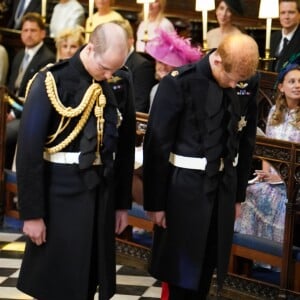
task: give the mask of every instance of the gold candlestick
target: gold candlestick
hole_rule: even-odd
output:
[[[44,23],[46,23],[46,19],[47,5],[47,0],[42,0],[41,7],[41,15]]]

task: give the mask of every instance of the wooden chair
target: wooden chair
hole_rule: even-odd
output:
[[[151,233],[153,230],[153,223],[147,217],[143,209],[142,186],[141,169],[139,168],[135,172],[136,179],[140,181],[138,186],[133,182],[133,199],[132,208],[129,212],[128,220],[129,226],[121,236],[116,238],[117,263],[123,264],[147,271],[148,269],[148,264],[151,253],[150,247],[141,244],[133,241],[133,233],[132,231],[134,227],[139,228]],[[141,148],[145,132],[148,120],[148,114],[137,112],[136,115],[136,146]]]
[[[130,240],[133,238],[132,229],[134,227],[145,230],[147,232],[152,232],[153,228],[153,223],[148,218],[143,208],[143,195],[142,168],[140,158],[139,162],[135,164],[136,166],[133,178],[132,192],[133,198],[132,208],[129,212],[128,221],[129,225],[128,229],[123,237]],[[140,150],[136,150],[136,154],[141,151],[144,136],[148,120],[148,114],[144,113],[136,112],[136,147]]]
[[[133,205],[132,210],[129,211],[129,224],[135,227],[141,228],[151,232],[153,229],[153,224],[147,217],[144,211],[142,206],[143,202],[142,187],[138,187],[142,189],[136,193],[133,191],[133,195],[136,195],[137,198],[133,198],[134,202]],[[148,119],[148,114],[144,113],[136,112],[136,147],[142,147],[143,140],[147,125]],[[142,185],[141,169],[136,174],[140,179]],[[136,187],[133,184],[133,189]]]
[[[5,177],[5,196],[4,198],[5,202],[5,206],[4,215],[15,219],[19,219],[20,218],[19,214],[18,205],[18,198],[16,177],[16,173],[13,171],[5,169],[4,171]]]
[[[288,201],[286,205],[287,206],[285,219],[284,242],[280,243],[261,238],[243,234],[235,233],[234,235],[229,268],[229,273],[234,274],[251,277],[251,269],[253,261],[257,261],[269,264],[281,268],[279,291],[278,298],[284,298],[290,290],[300,296],[300,248],[294,245],[294,238],[296,234],[296,216],[300,214],[299,205],[297,198],[300,180],[298,173],[300,169],[300,144],[292,143],[286,141],[264,138],[266,137],[257,137],[255,152],[254,157],[266,160],[272,164],[281,175],[286,184]]]

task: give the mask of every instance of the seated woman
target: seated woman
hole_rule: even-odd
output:
[[[237,212],[238,217],[235,224],[235,231],[245,234],[253,235],[279,242],[283,241],[285,215],[287,197],[286,192],[286,188],[280,177],[277,173],[267,162],[263,162],[263,170],[256,170],[257,177],[254,184],[248,186],[246,194],[246,201],[240,205],[240,212]],[[271,138],[291,141],[292,142],[300,142],[300,53],[297,59],[282,69],[278,76],[278,94],[275,105],[271,109],[268,117],[266,131],[266,136]]]
[[[165,16],[164,11],[166,6],[167,0],[156,0],[149,4],[149,13],[147,22],[143,21],[144,15],[143,10],[139,16],[142,21],[139,23],[136,34],[137,35],[136,40],[136,51],[141,52],[145,52],[145,48],[147,44],[147,41],[150,41],[157,36],[157,29],[161,29],[168,32],[172,32],[176,30],[175,29],[171,21]]]
[[[231,34],[240,33],[240,31],[237,27],[233,25],[232,21],[234,15],[243,15],[243,9],[241,4],[239,0],[228,0],[220,1],[218,0],[216,7],[216,16],[219,27],[210,30],[207,34],[207,45],[208,49],[217,48],[221,41],[226,35]]]
[[[72,57],[75,53],[85,42],[84,32],[84,28],[80,26],[78,26],[74,28],[69,28],[64,30],[59,33],[55,39],[55,43],[57,51],[56,53],[57,57],[57,61],[63,60]]]

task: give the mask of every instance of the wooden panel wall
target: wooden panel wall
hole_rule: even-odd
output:
[[[173,22],[176,28],[181,35],[191,37],[192,43],[197,44],[201,44],[202,40],[202,35],[201,12],[195,12],[195,0],[167,0],[167,4],[165,12],[167,17]],[[245,13],[243,17],[235,16],[234,23],[243,30],[255,38],[259,46],[261,56],[264,56],[265,30],[265,20],[258,19],[259,0],[241,0],[243,4]],[[142,5],[136,3],[136,0],[111,0],[113,3],[113,8],[120,12],[124,17],[131,21],[134,31],[137,27],[138,23],[138,14],[142,9]],[[47,24],[49,22],[54,5],[59,1],[55,0],[47,0]],[[207,25],[209,30],[217,25],[214,11],[210,11],[208,15],[209,24]],[[86,15],[88,15],[88,6],[89,0],[78,0],[82,3],[86,10]],[[274,29],[279,29],[279,21],[274,19],[272,24]],[[3,19],[0,22],[0,26],[5,27],[5,23]]]
[[[176,17],[186,19],[193,21],[197,20],[201,20],[201,12],[195,12],[195,0],[167,0],[166,15],[172,17]],[[244,27],[256,27],[260,28],[265,27],[265,20],[259,20],[258,17],[259,4],[260,0],[240,0],[244,8],[245,13],[243,17],[237,17],[236,22],[240,25]],[[130,11],[137,12],[141,11],[142,5],[136,3],[136,0],[112,0],[113,6],[118,10]],[[209,13],[209,22],[215,22],[215,15],[213,11]],[[273,26],[278,28],[279,24],[278,20],[273,20]],[[80,0],[81,3],[87,6],[88,4],[88,0]]]
[[[180,17],[184,19],[195,20],[201,20],[201,12],[195,12],[195,0],[188,0],[184,1],[180,0],[167,0],[166,13],[169,16]],[[245,13],[243,17],[236,17],[236,22],[241,25],[245,27],[265,27],[265,20],[259,20],[258,17],[259,4],[259,0],[241,0],[244,8]],[[136,0],[115,0],[114,5],[116,8],[123,9],[130,9],[140,11],[143,6],[136,4]],[[209,12],[209,21],[215,21],[215,15],[214,11]],[[274,20],[273,23],[275,26],[279,26],[278,20]]]
[[[177,27],[177,30],[182,30],[182,35],[188,35],[191,37],[193,44],[201,43],[202,39],[202,28],[201,21],[202,17],[201,12],[195,12],[195,0],[168,0],[165,12],[166,16],[170,18]],[[265,19],[258,19],[259,4],[261,0],[241,0],[244,8],[244,16],[234,16],[234,23],[241,29],[255,38],[259,46],[261,56],[264,56],[265,32],[265,26],[266,22]],[[142,5],[136,3],[136,0],[112,0],[114,8],[119,11],[127,18],[131,20],[134,30],[137,25],[137,13],[142,10]],[[208,29],[210,29],[217,26],[214,10],[208,13]],[[272,22],[273,29],[276,30],[280,28],[279,20],[275,18]],[[84,5],[88,6],[88,0],[80,0]],[[188,31],[187,29],[182,27],[188,27]]]

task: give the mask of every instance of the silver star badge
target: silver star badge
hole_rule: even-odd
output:
[[[247,120],[246,122],[245,116],[241,116],[241,118],[238,123],[238,131],[242,131],[243,127],[245,127],[247,124]]]

